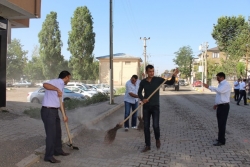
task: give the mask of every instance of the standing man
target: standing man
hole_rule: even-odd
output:
[[[212,145],[216,146],[220,146],[225,145],[226,141],[225,136],[226,128],[226,124],[230,107],[229,103],[230,101],[231,88],[230,84],[224,79],[226,78],[224,73],[222,72],[221,72],[216,75],[217,77],[217,81],[219,82],[219,86],[217,88],[215,87],[210,86],[207,84],[203,83],[203,86],[209,89],[213,92],[216,92],[215,103],[213,107],[214,110],[218,109],[217,110],[217,119],[219,133],[218,131],[218,137],[217,142]]]
[[[164,81],[164,79],[160,77],[155,77],[154,74],[154,66],[150,65],[146,65],[146,72],[148,76],[147,78],[143,79],[140,83],[139,89],[138,91],[138,95],[142,102],[144,103],[143,108],[144,131],[144,132],[146,147],[140,152],[146,152],[151,149],[150,148],[151,144],[150,137],[150,122],[151,116],[152,114],[154,134],[156,141],[156,145],[157,149],[159,149],[161,144],[160,141],[160,131],[159,122],[160,114],[159,93],[159,89],[148,101],[147,99]],[[180,70],[176,69],[171,79],[171,80],[166,81],[165,84],[171,85],[175,83],[175,78],[179,71]],[[144,97],[142,94],[142,90],[144,90]]]
[[[69,153],[65,153],[62,149],[62,145],[61,138],[62,137],[61,130],[60,119],[58,114],[58,110],[60,107],[60,102],[59,97],[63,97],[63,93],[64,85],[66,85],[70,80],[70,78],[71,74],[67,71],[62,71],[59,75],[58,79],[53,79],[48,82],[49,83],[44,83],[43,86],[46,90],[45,91],[44,99],[43,99],[41,111],[41,116],[44,124],[46,135],[46,150],[44,160],[53,163],[60,163],[60,161],[55,159],[53,156],[58,156],[60,155],[65,156],[69,155]],[[64,119],[64,123],[68,121],[67,115]]]
[[[125,108],[125,114],[124,119],[126,119],[130,114],[131,106],[133,112],[138,106],[138,96],[137,94],[139,86],[140,80],[139,80],[137,75],[133,75],[130,80],[126,82],[126,90],[124,98]],[[132,129],[137,129],[137,112],[135,112],[132,117],[131,126],[132,124]],[[129,119],[124,123],[125,131],[128,131],[129,127]]]
[[[235,101],[238,101],[239,97],[239,95],[240,83],[241,79],[239,77],[238,81],[235,81],[234,84],[234,93],[235,93],[234,97]]]
[[[246,79],[243,79],[243,82],[240,83],[240,96],[237,103],[238,106],[243,96],[244,101],[244,105],[249,105],[247,104],[246,93],[246,87],[247,87],[246,83]]]

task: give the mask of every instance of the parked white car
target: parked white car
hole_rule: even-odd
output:
[[[104,93],[105,93],[109,94],[110,92],[110,86],[107,84],[98,84],[94,85],[87,85],[90,87],[93,89],[94,89],[99,92]],[[113,94],[117,93],[116,92],[116,90],[114,87],[113,89]]]
[[[31,82],[30,82],[23,80],[24,81],[20,81],[13,84],[14,87],[30,87],[31,86]]]
[[[83,95],[84,95],[85,98],[90,98],[94,95],[98,93],[97,91],[93,91],[85,88],[86,87],[80,86],[66,86],[66,88],[74,92],[79,93]]]

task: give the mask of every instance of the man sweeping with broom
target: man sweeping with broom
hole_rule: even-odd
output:
[[[161,146],[160,137],[159,118],[160,116],[159,95],[159,89],[150,99],[150,100],[147,99],[164,81],[164,79],[160,77],[155,77],[154,74],[154,66],[150,65],[146,65],[146,72],[148,76],[147,78],[143,79],[140,83],[140,85],[138,91],[138,95],[141,100],[143,103],[143,111],[144,129],[144,133],[146,146],[145,147],[141,152],[146,152],[150,150],[151,143],[150,138],[150,122],[151,116],[152,114],[153,122],[153,128],[156,141],[156,146],[158,150]],[[175,78],[176,76],[179,72],[178,67],[174,72],[172,77],[171,80],[168,80],[164,83],[172,86],[175,82]],[[144,97],[142,94],[143,89],[144,91]]]

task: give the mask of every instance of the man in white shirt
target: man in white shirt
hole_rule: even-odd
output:
[[[246,93],[246,86],[247,88],[246,82],[246,78],[245,80],[244,78],[242,83],[240,83],[240,96],[237,103],[238,106],[243,96],[244,101],[244,105],[249,105],[247,104]]]
[[[239,97],[239,95],[240,83],[241,79],[240,78],[234,82],[234,94],[235,92],[234,97],[235,101],[238,101]]]
[[[216,146],[220,146],[225,145],[226,141],[225,137],[226,125],[227,120],[230,107],[229,103],[230,101],[231,87],[229,83],[225,80],[225,74],[222,72],[221,72],[216,75],[219,83],[219,85],[216,89],[216,87],[209,86],[208,84],[203,83],[204,87],[208,88],[209,89],[213,92],[216,92],[215,104],[213,107],[214,110],[218,109],[217,110],[217,119],[219,133],[218,131],[218,137],[217,142],[212,145]]]
[[[138,106],[138,96],[137,94],[139,86],[140,80],[139,80],[137,75],[133,75],[130,80],[126,82],[126,90],[124,98],[125,108],[125,114],[124,119],[125,119],[130,115],[131,107],[133,112]],[[132,121],[131,124],[133,129],[137,129],[137,112],[135,112],[132,117]],[[128,131],[129,127],[129,119],[124,123],[125,131]]]

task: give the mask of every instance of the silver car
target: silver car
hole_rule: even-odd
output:
[[[90,98],[94,95],[98,93],[97,91],[93,91],[85,88],[86,87],[80,86],[66,86],[66,88],[67,88],[74,92],[82,94],[86,97],[84,98]]]
[[[37,89],[37,90],[33,92],[29,92],[27,98],[27,102],[38,103],[42,103],[44,96],[45,92],[45,88],[41,88]],[[81,94],[72,92],[72,91],[66,88],[64,88],[63,97],[64,102],[65,100],[76,99],[80,99],[84,100],[86,98]]]
[[[13,86],[16,87],[30,87],[31,85],[31,83],[27,81],[21,81],[14,83]]]

